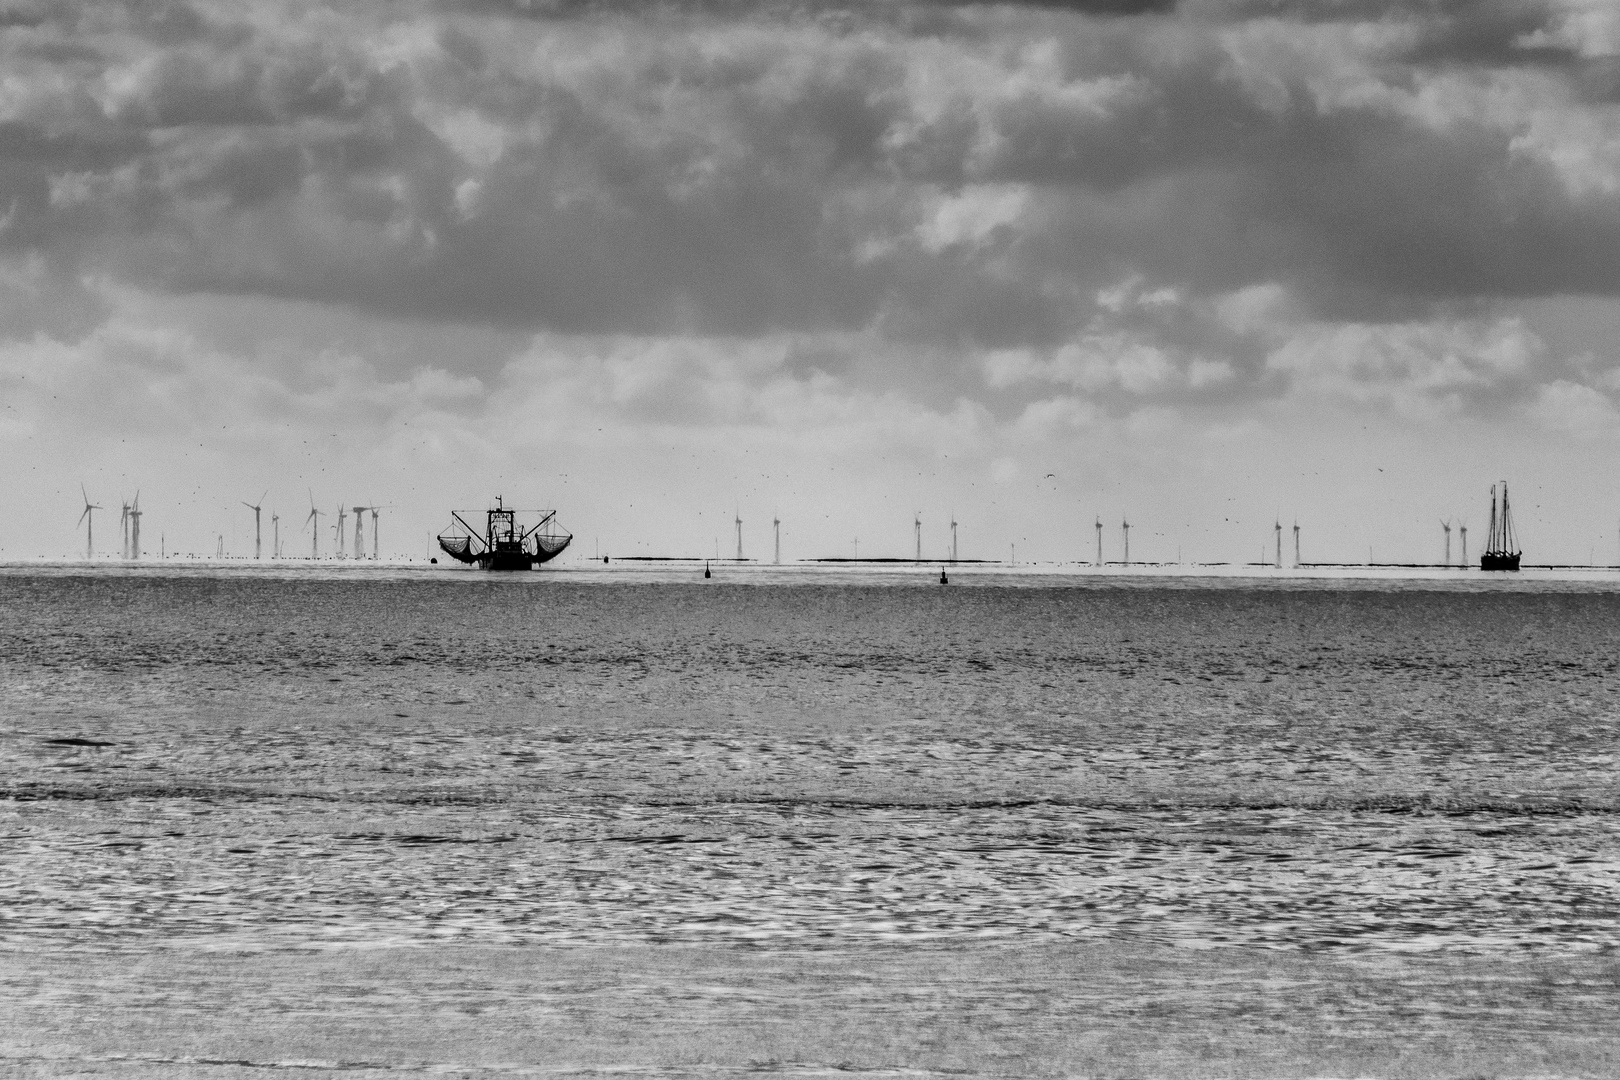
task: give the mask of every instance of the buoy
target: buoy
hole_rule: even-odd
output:
[[[430,564],[437,565],[437,561],[438,561],[436,557],[432,557],[430,560]]]
[[[609,560],[608,556],[604,555],[602,560],[603,564],[608,564]]]
[[[945,585],[949,583],[946,571],[942,567],[939,582],[940,584]]]
[[[706,560],[705,565],[704,575],[705,579],[711,578],[711,575],[708,562]]]

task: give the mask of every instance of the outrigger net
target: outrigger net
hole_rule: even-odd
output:
[[[470,564],[478,561],[472,550],[473,537],[448,533],[440,534],[437,538],[439,545],[444,552],[459,561]]]
[[[572,538],[571,534],[560,534],[552,533],[537,535],[534,538],[539,553],[549,559],[559,553],[568,546]]]

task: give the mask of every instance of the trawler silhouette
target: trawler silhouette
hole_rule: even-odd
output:
[[[533,512],[541,515],[537,523],[526,528],[518,523],[519,510],[505,507],[502,498],[497,495],[497,506],[486,511],[486,526],[481,536],[465,521],[460,512],[452,511],[453,525],[437,537],[440,549],[460,562],[478,565],[485,569],[501,571],[530,570],[553,559],[569,545],[573,535],[555,526],[556,511]]]

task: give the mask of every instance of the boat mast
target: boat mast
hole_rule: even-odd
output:
[[[1498,520],[1497,507],[1497,487],[1493,484],[1491,488],[1491,502],[1490,521],[1488,530],[1487,549],[1487,554],[1494,554],[1500,550],[1497,539]]]
[[[1514,537],[1508,503],[1508,490],[1505,479],[1502,483],[1502,533],[1503,545],[1502,550],[1506,553],[1511,553],[1516,550],[1516,538]]]

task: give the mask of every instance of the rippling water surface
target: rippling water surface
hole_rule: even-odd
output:
[[[1097,580],[977,577],[942,589],[919,576],[754,576],[685,581],[635,575],[15,573],[0,574],[0,844],[0,943],[12,954],[160,949],[273,953],[337,947],[576,947],[762,949],[806,959],[895,949],[1008,950],[1080,942],[1183,958],[1206,949],[1311,955],[1352,965],[1395,953],[1510,961],[1609,956],[1620,941],[1620,593],[1604,585]],[[1537,999],[1549,1024],[1619,1004],[1612,967],[1578,1001]]]

